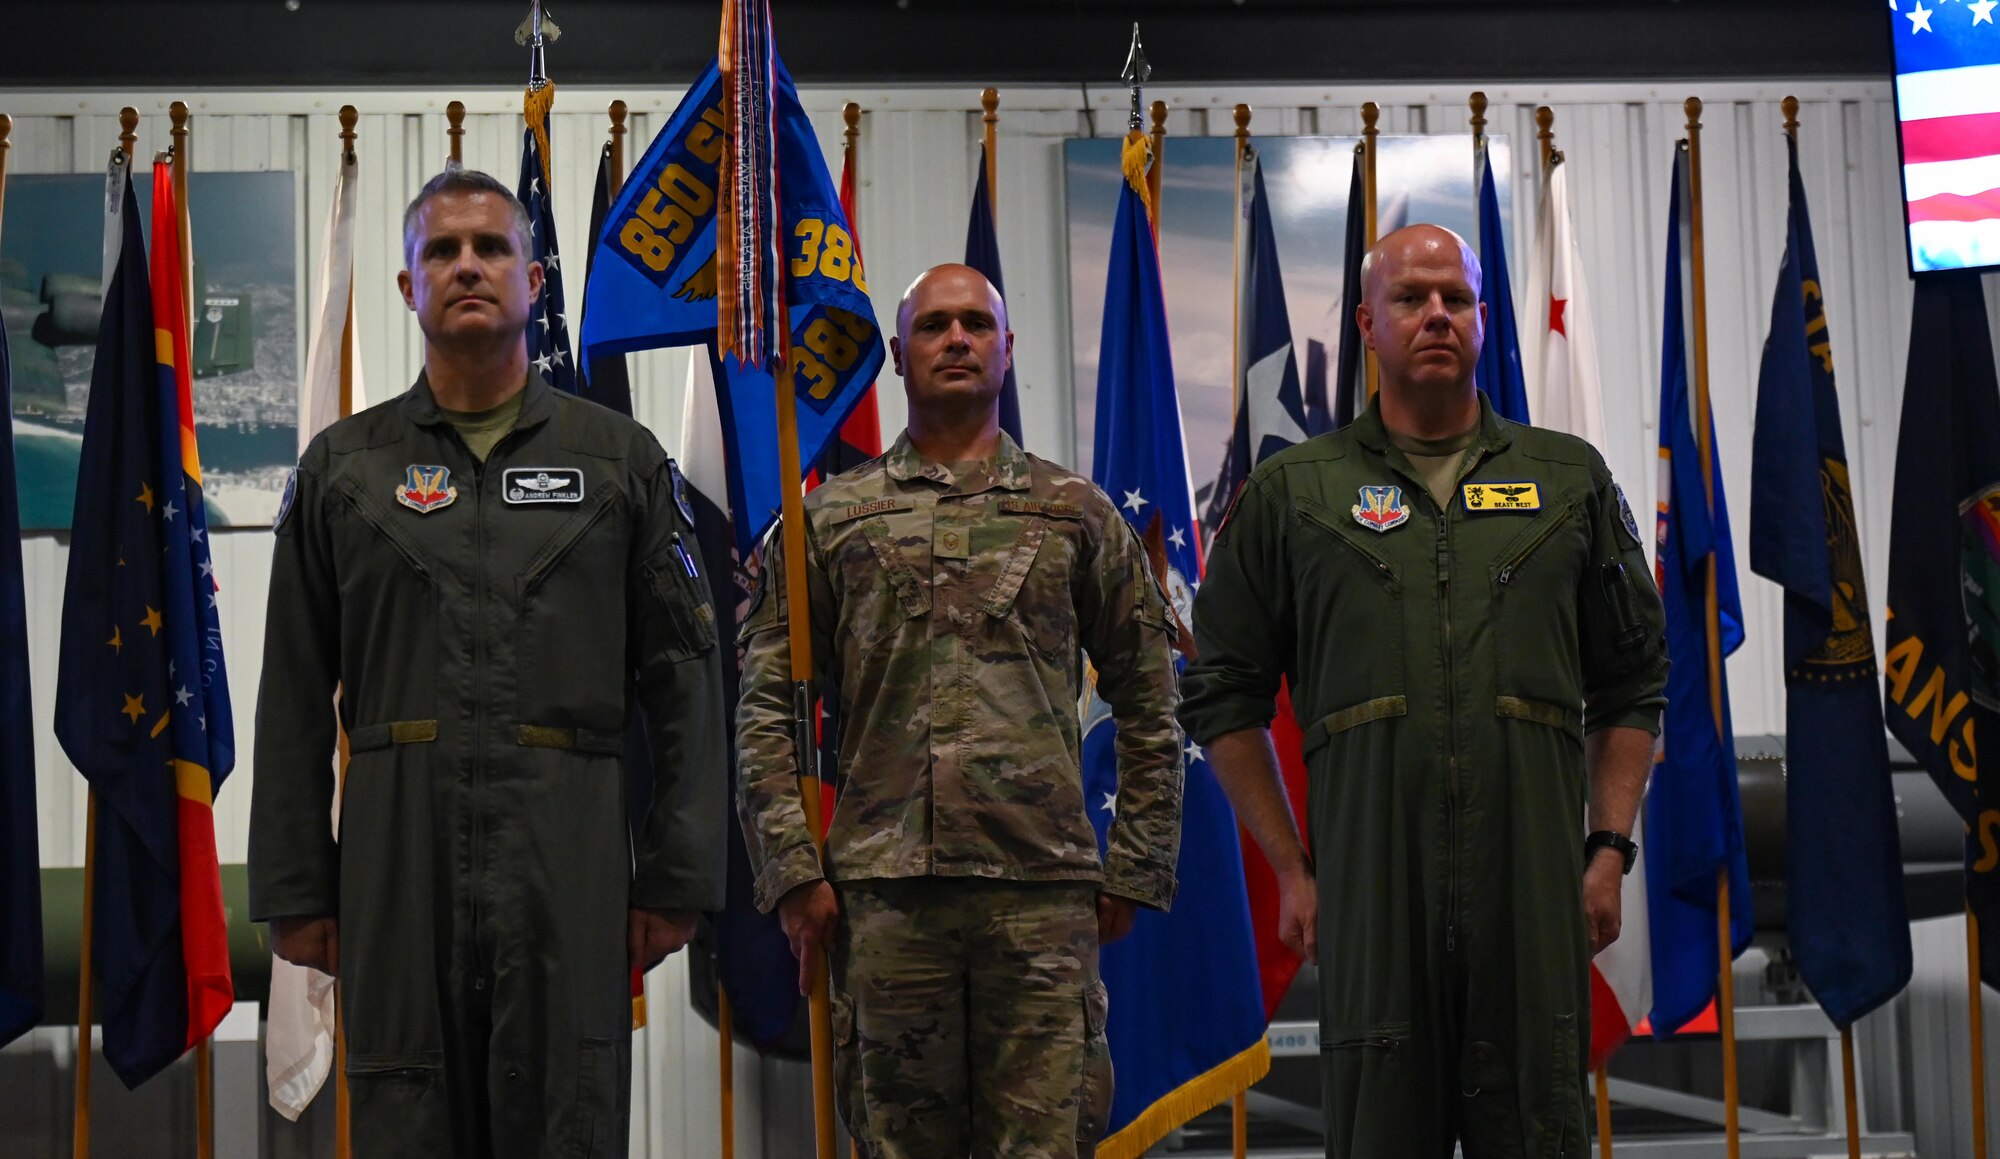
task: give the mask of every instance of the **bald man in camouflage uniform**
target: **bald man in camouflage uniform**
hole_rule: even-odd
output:
[[[821,858],[808,834],[796,778],[782,553],[767,546],[763,585],[742,634],[748,650],[738,720],[741,813],[762,909],[778,908],[807,982],[815,951],[831,951],[837,1082],[844,1117],[869,1159],[1053,1159],[1092,1154],[1109,1112],[1111,1084],[1098,946],[1129,931],[1136,905],[1165,910],[1174,894],[1183,768],[1167,605],[1136,536],[1091,481],[1023,452],[997,428],[998,393],[1012,353],[1002,300],[982,276],[964,266],[940,266],[921,277],[902,301],[893,351],[909,397],[910,426],[888,453],[819,487],[805,502],[813,651],[823,692],[840,705],[840,798]],[[1118,812],[1101,859],[1083,798],[1078,707],[1086,652],[1119,728]]]

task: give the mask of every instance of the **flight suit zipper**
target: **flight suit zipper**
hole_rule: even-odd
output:
[[[1438,521],[1436,560],[1446,699],[1447,787],[1447,906],[1445,936],[1447,954],[1456,952],[1456,921],[1458,910],[1458,876],[1457,872],[1459,793],[1455,667],[1450,594],[1451,558],[1449,510],[1431,499]],[[1428,489],[1421,489],[1424,495],[1430,499]]]
[[[1498,569],[1497,582],[1504,586],[1510,584],[1513,577],[1527,562],[1568,520],[1577,505],[1577,501],[1572,501],[1550,517],[1545,517],[1532,532],[1520,550]]]
[[[1302,506],[1298,509],[1303,517],[1331,534],[1335,539],[1357,554],[1386,579],[1394,580],[1394,571],[1390,564],[1370,550],[1355,541],[1344,531],[1337,527],[1320,513],[1316,507]]]

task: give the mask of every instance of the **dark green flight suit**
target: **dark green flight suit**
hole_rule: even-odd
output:
[[[711,608],[693,537],[676,498],[678,473],[649,432],[616,412],[555,391],[531,373],[516,427],[478,464],[421,379],[405,395],[327,428],[306,450],[277,525],[259,706],[249,859],[252,919],[336,914],[355,1153],[364,1156],[625,1156],[631,1027],[626,942],[628,908],[715,909],[722,905],[728,740]],[[654,798],[636,847],[628,835],[621,768],[629,686],[644,705],[655,764]],[[351,749],[337,845],[327,822],[334,784],[335,690]]]
[[[1588,1036],[1587,935],[1581,910],[1585,732],[1615,725],[1657,730],[1666,672],[1663,614],[1629,509],[1597,452],[1580,439],[1499,420],[1481,395],[1481,428],[1442,511],[1370,409],[1347,429],[1294,446],[1258,467],[1213,547],[1194,613],[1199,656],[1184,676],[1181,721],[1196,743],[1270,722],[1281,677],[1288,678],[1309,772],[1309,825],[1319,890],[1320,1018],[1329,1157],[1447,1159],[1462,1135],[1467,1158],[1583,1156],[1582,1067]]]

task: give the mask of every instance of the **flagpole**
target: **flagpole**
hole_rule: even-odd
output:
[[[1237,388],[1242,382],[1244,345],[1241,327],[1241,309],[1244,272],[1241,267],[1242,233],[1245,227],[1242,200],[1242,171],[1250,141],[1251,105],[1238,102],[1233,111],[1235,130],[1235,196],[1237,200],[1234,227],[1236,242],[1232,247],[1233,280],[1234,292],[1232,300],[1232,403],[1242,405],[1247,401],[1240,396]],[[1247,1152],[1247,1087],[1232,1095],[1232,1159],[1245,1159]],[[1164,105],[1156,101],[1153,109],[1164,112]],[[1232,430],[1236,418],[1232,413]]]
[[[1477,161],[1485,152],[1487,145],[1485,130],[1487,120],[1485,115],[1488,105],[1488,99],[1484,91],[1472,91],[1468,102],[1471,113],[1470,121],[1474,140],[1475,174],[1475,196],[1478,192],[1478,186],[1481,180],[1481,169]]]
[[[1372,250],[1378,240],[1377,187],[1377,125],[1380,109],[1375,101],[1364,102],[1361,111],[1363,126],[1363,149],[1366,240],[1367,247]],[[1374,351],[1368,348],[1365,352],[1365,380],[1368,403],[1372,404],[1379,388],[1379,368]]]
[[[190,218],[187,195],[187,181],[190,163],[190,108],[184,101],[176,100],[170,104],[172,184],[176,204],[181,263],[181,277],[186,299],[187,323],[192,333],[196,303],[194,290]],[[213,1159],[214,1147],[212,1036],[204,1036],[195,1046],[197,1159]]]
[[[1611,1106],[1608,1087],[1608,1072],[1605,1064],[1601,1063],[1593,1071],[1597,1131],[1600,1159],[1612,1159],[1613,1155],[1611,1113]]]
[[[0,221],[4,220],[5,183],[8,155],[11,149],[10,135],[13,123],[11,116],[0,112]]]
[[[1541,168],[1544,174],[1551,168],[1554,149],[1554,133],[1552,127],[1555,114],[1549,105],[1538,106],[1535,112],[1535,120],[1538,127],[1539,155]]]
[[[447,122],[448,164],[454,166],[462,165],[462,139],[464,135],[463,122],[466,110],[462,101],[452,100],[446,107],[445,114]]]
[[[988,200],[997,221],[997,132],[999,95],[997,89],[989,87],[982,90],[981,99],[983,130],[983,144]],[[858,118],[858,107],[850,103],[850,107],[856,108]]]
[[[615,99],[608,105],[610,154],[610,182],[609,195],[614,199],[620,190],[624,179],[626,122],[628,115],[628,104],[621,99]]]
[[[1707,353],[1703,211],[1700,153],[1700,116],[1703,106],[1699,98],[1691,97],[1685,101],[1690,194],[1690,239],[1693,316],[1693,355],[1696,396],[1696,433],[1706,501],[1712,518],[1714,509],[1715,467],[1711,430],[1712,416]],[[1717,918],[1719,957],[1717,1008],[1722,1040],[1727,1159],[1737,1159],[1740,1154],[1739,1096],[1733,1004],[1733,967],[1729,873],[1726,865],[1717,871]],[[1720,730],[1724,716],[1718,594],[1718,563],[1713,548],[1706,554],[1705,613],[1708,685],[1712,717]],[[1721,736],[1722,744],[1733,744],[1733,737]]]
[[[734,1159],[733,1012],[726,986],[719,975],[716,982],[718,1046],[718,1111],[720,1130],[720,1159]],[[622,185],[622,143],[624,102],[613,102],[613,180]],[[706,352],[698,349],[694,353],[694,357],[704,357]]]
[[[1987,1117],[1984,1057],[1982,971],[1979,920],[1969,902],[1966,911],[1967,951],[1970,996],[1969,1027],[1971,1042],[1972,1107],[1973,1119],[1973,1159],[1987,1159]]]
[[[1152,223],[1155,243],[1157,244],[1160,220],[1161,198],[1161,189],[1166,131],[1167,106],[1164,101],[1154,100],[1150,106],[1151,127],[1149,136],[1154,162],[1147,178],[1153,209]]]

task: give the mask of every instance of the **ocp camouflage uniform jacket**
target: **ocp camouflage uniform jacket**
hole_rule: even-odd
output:
[[[821,693],[839,704],[841,791],[821,861],[809,836],[796,779],[784,566],[776,535],[766,541],[762,585],[741,634],[747,652],[737,722],[740,757],[739,814],[756,876],[755,901],[765,911],[803,882],[923,876],[1099,882],[1103,890],[1164,911],[1174,894],[1184,768],[1167,606],[1136,534],[1091,481],[1022,451],[1003,433],[993,460],[962,472],[922,460],[904,433],[888,453],[832,480],[805,498],[813,652]],[[1116,812],[1102,863],[1088,814],[1079,759],[1079,701],[1086,652],[1119,730]]]

